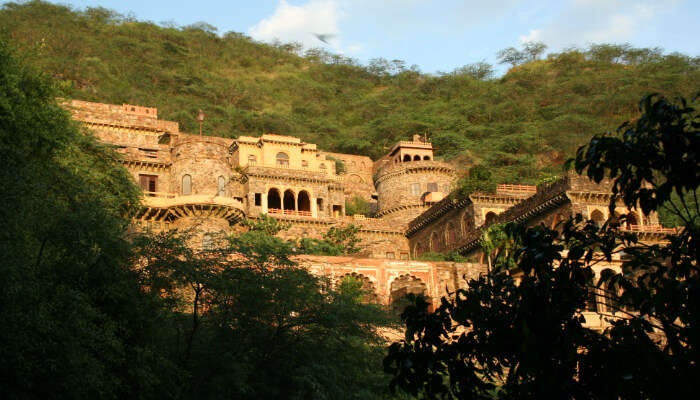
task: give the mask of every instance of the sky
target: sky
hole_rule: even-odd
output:
[[[230,31],[241,32],[259,41],[301,42],[306,48],[321,47],[331,52],[354,58],[365,64],[373,58],[400,59],[408,66],[416,64],[424,73],[448,72],[464,65],[481,61],[497,64],[496,51],[511,46],[517,47],[528,40],[546,43],[549,52],[555,52],[572,46],[585,47],[592,43],[629,43],[636,47],[661,47],[667,52],[679,52],[692,56],[700,56],[700,29],[697,23],[700,13],[700,0],[553,0],[549,1],[483,0],[253,0],[246,1],[224,0],[181,1],[177,0],[66,0],[53,2],[80,8],[100,6],[155,23],[169,22],[182,26],[198,22],[206,22],[216,27],[220,34]],[[319,40],[319,34],[326,42]]]

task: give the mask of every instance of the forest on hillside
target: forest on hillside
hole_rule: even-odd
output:
[[[560,172],[562,163],[593,135],[616,128],[620,121],[636,118],[639,98],[654,91],[671,98],[681,95],[690,98],[697,92],[700,75],[700,58],[625,45],[598,44],[544,56],[542,48],[529,55],[509,49],[499,52],[500,59],[513,65],[505,75],[496,77],[492,66],[481,61],[446,73],[426,74],[400,60],[374,59],[368,65],[319,49],[303,50],[299,44],[262,44],[238,32],[220,33],[206,22],[183,27],[142,21],[102,8],[75,9],[39,1],[24,3],[5,3],[0,10],[0,26],[29,63],[54,78],[63,96],[97,102],[137,104],[159,108],[159,118],[180,122],[183,132],[197,131],[196,113],[201,107],[206,113],[205,134],[220,136],[257,135],[268,132],[298,136],[327,150],[380,157],[395,142],[417,133],[427,135],[438,149],[437,155],[465,170],[472,165],[487,167],[493,182],[535,184]]]

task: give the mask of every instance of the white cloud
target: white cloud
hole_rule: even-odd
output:
[[[573,45],[582,46],[592,43],[621,43],[633,40],[641,30],[653,23],[654,19],[662,13],[667,12],[680,2],[676,0],[571,0],[556,18],[550,22],[531,30],[526,34],[518,36],[521,42],[532,41],[542,41],[554,50]]]
[[[519,36],[519,40],[521,43],[532,42],[538,42],[543,40],[542,37],[542,31],[537,29],[531,29],[527,35],[523,35]]]
[[[326,0],[312,0],[302,5],[291,5],[285,0],[281,0],[272,15],[262,20],[248,30],[249,35],[256,40],[265,41],[298,42],[308,48],[313,47],[321,47],[325,44],[315,35],[326,35],[326,40],[331,48],[338,52],[342,51],[340,39],[339,21],[343,15],[338,2]]]

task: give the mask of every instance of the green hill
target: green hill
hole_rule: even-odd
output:
[[[427,134],[439,149],[437,154],[462,166],[480,164],[489,168],[499,182],[535,183],[547,175],[559,172],[562,161],[594,134],[616,128],[621,121],[636,117],[638,99],[650,92],[691,97],[700,89],[700,59],[678,54],[663,54],[659,49],[636,49],[628,46],[598,45],[549,55],[546,60],[532,61],[513,68],[501,78],[491,78],[490,66],[477,64],[439,75],[425,74],[379,59],[364,67],[353,60],[314,49],[298,56],[299,47],[292,44],[269,45],[258,43],[239,33],[217,34],[212,26],[202,23],[186,27],[166,27],[129,18],[101,8],[80,11],[39,1],[21,4],[7,3],[0,10],[0,25],[30,63],[54,77],[66,97],[110,103],[127,103],[159,107],[159,118],[178,121],[183,131],[196,132],[196,111],[200,108],[206,111],[205,133],[220,136],[256,135],[267,132],[299,136],[327,150],[380,157],[396,140],[409,138],[413,133]]]

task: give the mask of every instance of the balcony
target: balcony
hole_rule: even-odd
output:
[[[267,211],[268,214],[282,215],[289,216],[295,216],[312,217],[312,215],[311,211],[290,210],[286,210],[273,208],[268,208]]]
[[[147,207],[163,208],[174,207],[185,205],[211,205],[229,207],[243,210],[243,205],[242,201],[230,197],[213,195],[190,195],[182,196],[174,193],[158,192],[144,191],[143,204]]]
[[[652,233],[675,234],[679,231],[675,228],[667,228],[660,225],[630,225],[620,228],[623,230],[631,232]]]

